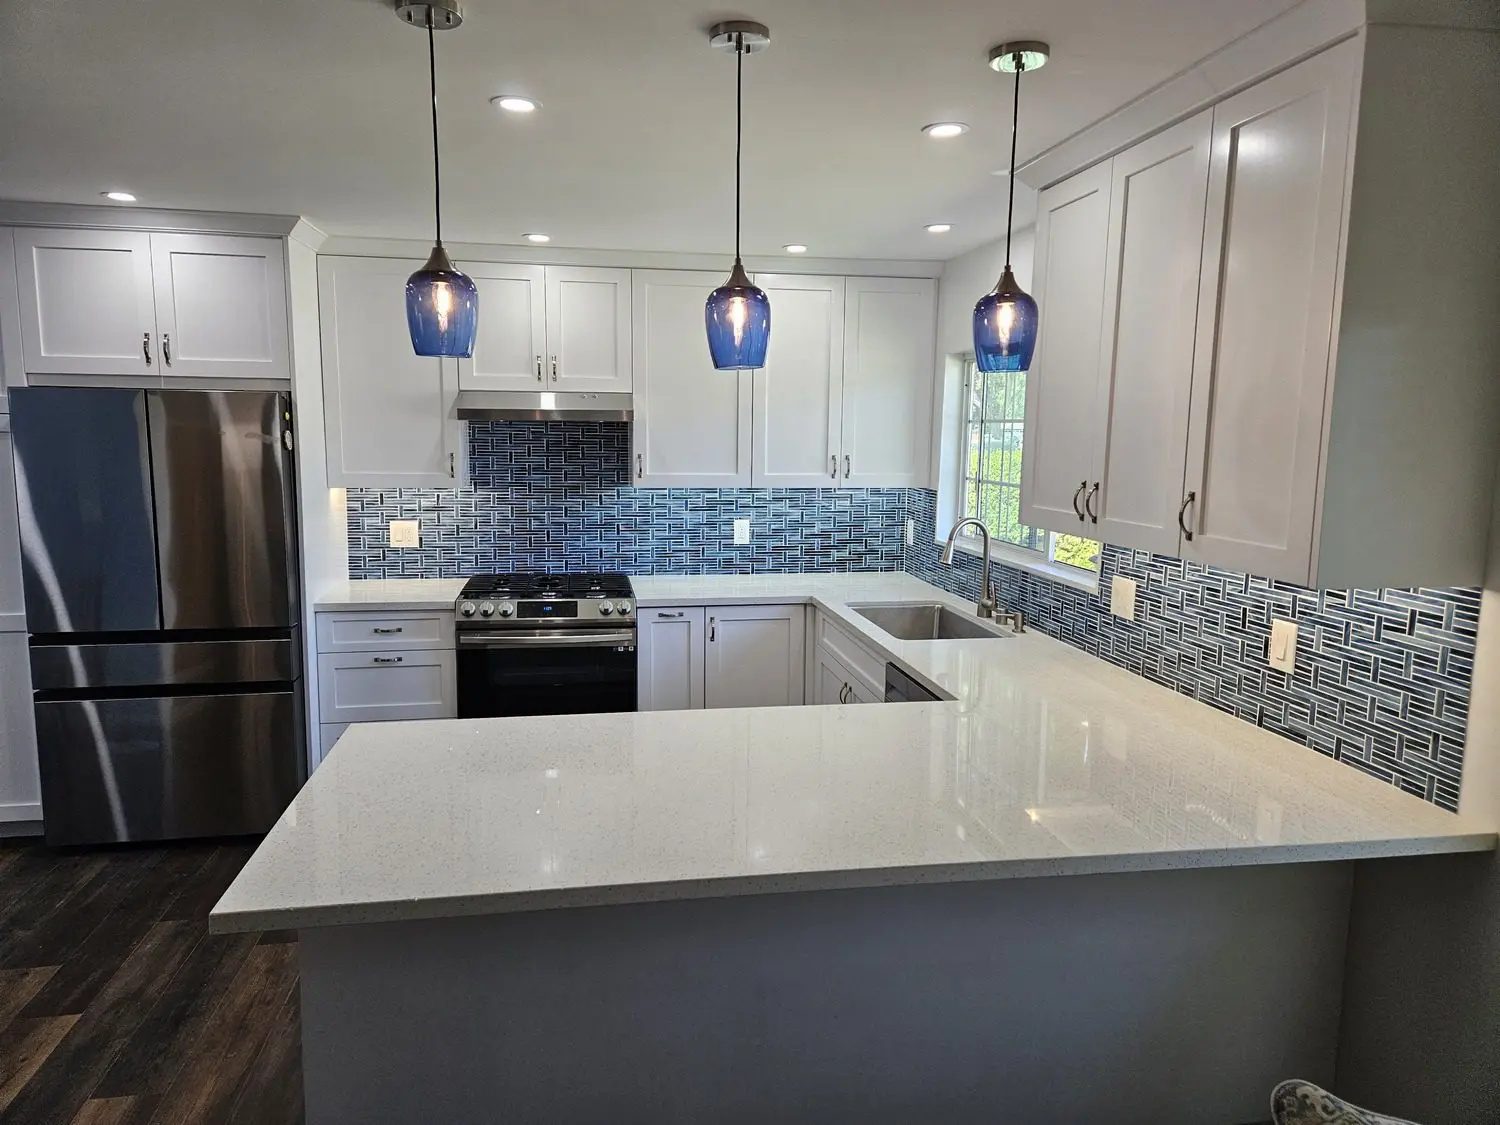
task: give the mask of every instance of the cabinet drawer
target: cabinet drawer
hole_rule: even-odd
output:
[[[871,651],[849,633],[840,628],[833,617],[826,613],[819,613],[817,646],[831,654],[843,665],[862,679],[876,698],[883,698],[886,659]]]
[[[320,721],[325,724],[373,721],[445,718],[456,717],[456,671],[454,650],[392,650],[383,652],[319,655]]]
[[[384,652],[389,650],[450,649],[454,646],[454,620],[451,612],[424,612],[338,613],[320,613],[316,614],[317,650],[320,654],[351,652]]]

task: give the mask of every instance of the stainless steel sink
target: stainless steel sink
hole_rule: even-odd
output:
[[[973,615],[965,614],[939,603],[889,603],[881,604],[850,605],[850,608],[879,628],[900,640],[1000,639],[1007,637],[1010,633]]]

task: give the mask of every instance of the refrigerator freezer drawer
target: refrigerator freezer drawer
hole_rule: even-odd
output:
[[[278,683],[290,682],[300,677],[300,639],[295,629],[289,639],[34,645],[31,654],[32,683],[37,692],[68,691],[90,688],[120,688],[168,685]]]
[[[65,845],[251,834],[267,832],[295,795],[305,777],[301,712],[296,690],[255,694],[183,696],[37,703],[35,707],[47,843]]]

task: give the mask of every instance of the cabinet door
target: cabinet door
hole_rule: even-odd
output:
[[[765,367],[753,373],[754,484],[758,487],[836,487],[842,474],[839,466],[843,371],[845,282],[842,278],[759,275],[754,280],[768,294],[773,312],[773,326]]]
[[[545,390],[546,352],[546,291],[543,266],[479,264],[464,267],[479,290],[479,319],[473,358],[458,361],[458,383],[461,390]]]
[[[442,650],[393,650],[381,653],[346,653],[318,656],[319,719],[323,725],[355,722],[454,718],[457,714],[456,659],[454,649]]]
[[[638,619],[638,706],[641,711],[700,709],[704,706],[704,607],[641,608]]]
[[[845,705],[878,702],[884,701],[873,697],[870,690],[861,677],[852,672],[830,653],[820,649],[818,653],[818,673],[819,695],[816,702],[826,705]]]
[[[280,239],[186,234],[152,234],[151,239],[156,318],[160,339],[161,375],[290,379],[290,364],[284,245]]]
[[[15,231],[16,262],[22,319],[22,352],[27,373],[123,376],[159,375],[160,369],[153,294],[150,235],[136,232],[24,229]]]
[[[707,608],[704,685],[704,706],[710,708],[802,705],[805,699],[805,615],[803,606],[712,606]]]
[[[1316,510],[1358,45],[1350,44],[1320,54],[1219,104],[1215,109],[1184,496],[1193,493],[1186,514],[1193,537],[1183,543],[1182,556],[1263,576],[1305,583],[1309,582]]]
[[[752,484],[751,372],[714,370],[707,345],[704,308],[708,295],[724,281],[720,274],[682,271],[634,271],[633,342],[635,377],[632,469],[634,484],[650,487],[731,487]]]
[[[841,439],[841,481],[855,487],[913,487],[928,484],[930,425],[936,366],[935,341],[936,283],[923,279],[848,278],[846,284],[844,364]]]
[[[1020,500],[1021,520],[1027,525],[1076,534],[1085,533],[1082,505],[1093,470],[1101,335],[1109,225],[1110,165],[1104,162],[1040,193],[1033,293],[1039,305],[1039,340],[1027,378]]]
[[[631,318],[631,270],[550,266],[546,268],[546,318],[548,349],[548,384],[550,389],[566,391],[625,392],[632,391]]]
[[[0,415],[0,633],[11,631],[25,632],[27,628],[23,590],[20,537],[12,441],[7,417]]]
[[[1179,535],[1176,517],[1182,492],[1212,121],[1212,112],[1204,112],[1118,155],[1113,161],[1097,431],[1093,444],[1095,464],[1087,497],[1091,538],[1168,555],[1178,555]]]
[[[404,288],[407,278],[421,263],[375,258],[321,257],[318,262],[321,333],[329,485],[356,487],[451,487],[457,483],[460,424],[453,418],[457,375],[452,361],[414,355],[405,319]]]
[[[28,637],[25,632],[0,633],[0,823],[40,820],[41,816],[39,773],[29,657]]]

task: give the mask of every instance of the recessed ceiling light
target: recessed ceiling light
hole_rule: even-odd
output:
[[[134,194],[123,191],[105,191],[100,194],[113,201],[126,203],[131,202],[135,202],[137,198]]]
[[[928,136],[937,139],[947,139],[959,136],[967,132],[969,128],[966,124],[955,122],[939,122],[926,125],[922,130]]]
[[[502,95],[491,98],[491,103],[499,108],[508,112],[520,114],[529,114],[538,109],[540,104],[534,100],[520,95]]]
[[[951,224],[945,223],[928,224],[925,228],[928,233],[939,234],[950,232],[952,228]]]
[[[543,233],[526,233],[523,237],[527,240],[534,243],[546,243],[551,241],[551,236]]]
[[[792,254],[802,254],[808,252],[808,246],[801,244],[788,244],[784,246],[785,252]]]

